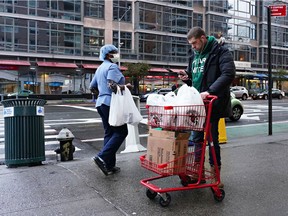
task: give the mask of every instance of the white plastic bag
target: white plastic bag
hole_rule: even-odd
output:
[[[147,97],[146,104],[146,105],[150,105],[154,106],[157,105],[155,106],[160,106],[165,104],[165,100],[164,95],[160,94],[151,94]]]
[[[132,96],[129,89],[125,86],[125,90],[121,92],[119,85],[117,88],[117,93],[112,93],[111,101],[110,106],[109,119],[108,121],[111,126],[120,126],[126,124],[135,124],[140,122],[143,118],[141,114],[135,104]]]
[[[177,95],[177,104],[182,106],[191,105],[203,105],[203,101],[199,92],[192,86],[193,87],[189,87],[186,83],[179,88]]]
[[[189,87],[189,86],[185,84],[180,87],[177,94],[177,105],[180,106],[188,106],[187,109],[182,109],[177,110],[178,115],[179,113],[179,117],[177,120],[177,125],[181,126],[187,126],[201,129],[204,126],[206,114],[204,103],[199,92],[193,87]]]

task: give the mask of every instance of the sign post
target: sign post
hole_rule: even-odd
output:
[[[287,5],[272,5],[267,7],[267,15],[268,35],[268,111],[269,117],[268,122],[269,120],[268,131],[268,135],[272,135],[272,93],[271,93],[273,85],[272,80],[272,72],[271,53],[271,16],[286,16],[287,11],[286,6]]]

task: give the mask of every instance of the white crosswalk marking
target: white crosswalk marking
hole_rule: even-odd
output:
[[[55,158],[56,160],[56,152],[55,154],[54,150],[60,147],[59,142],[56,138],[58,134],[58,133],[54,128],[53,130],[49,124],[45,124],[44,126],[45,142],[45,154],[46,160],[49,158]],[[2,118],[0,121],[0,165],[1,163],[3,164],[5,160],[5,136],[4,138],[5,133],[4,128],[4,121]],[[76,147],[75,150],[75,151],[79,151],[82,150]]]

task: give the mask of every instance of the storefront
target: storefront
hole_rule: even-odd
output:
[[[0,60],[0,75],[1,79],[0,86],[0,94],[5,94],[17,92],[24,88],[24,82],[20,81],[24,80],[28,73],[29,75],[30,66],[30,62],[26,61],[16,60]]]

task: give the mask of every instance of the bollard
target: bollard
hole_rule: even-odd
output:
[[[147,149],[140,144],[140,142],[138,124],[132,124],[134,125],[128,124],[128,134],[125,140],[125,150],[120,152],[123,153],[129,153],[133,152],[146,151]],[[140,109],[140,98],[137,96],[133,96],[133,99],[138,109],[139,111]]]
[[[54,151],[58,154],[60,154],[61,161],[66,161],[73,160],[73,154],[75,151],[75,147],[72,143],[74,136],[70,130],[66,128],[63,128],[59,133],[56,138],[60,143],[60,148],[59,148]]]
[[[225,118],[221,118],[219,121],[218,127],[219,137],[218,135],[219,140],[219,144],[222,144],[227,143],[227,138],[226,129],[225,122]]]

